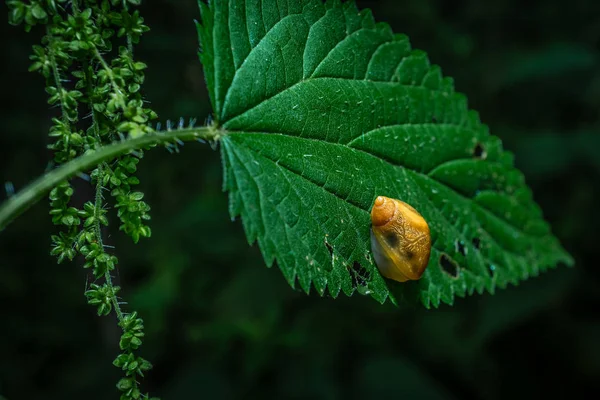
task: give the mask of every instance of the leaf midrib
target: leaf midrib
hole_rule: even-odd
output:
[[[253,110],[266,102],[287,91],[292,89],[297,86],[302,84],[306,84],[317,81],[326,80],[338,81],[359,82],[368,82],[392,86],[396,87],[399,86],[409,90],[422,91],[433,93],[447,93],[450,95],[459,96],[457,92],[438,89],[434,89],[422,86],[423,85],[412,85],[402,84],[398,82],[373,80],[369,79],[358,79],[339,77],[319,77],[315,78],[311,77],[299,81],[290,86],[285,88],[262,100],[258,103],[240,113],[229,117],[227,121],[223,123],[224,127],[238,118],[242,117],[247,113]],[[227,103],[227,95],[223,105],[223,111]],[[464,125],[454,124],[450,125],[462,127]],[[228,94],[230,89],[232,85],[229,85]]]

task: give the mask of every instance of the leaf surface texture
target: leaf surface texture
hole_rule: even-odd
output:
[[[203,22],[197,25],[202,47],[200,54],[217,124],[225,133],[221,141],[225,188],[228,192],[232,219],[240,215],[250,244],[257,241],[268,266],[276,262],[290,285],[337,297],[340,292],[368,294],[380,302],[418,299],[427,307],[453,303],[454,297],[515,284],[561,262],[572,265],[572,260],[553,236],[522,175],[513,165],[513,157],[468,106],[465,96],[454,91],[452,78],[443,77],[439,66],[431,65],[424,51],[412,50],[407,36],[393,34],[388,25],[375,22],[369,10],[358,11],[353,2],[276,0],[252,1],[231,0],[200,3]],[[373,262],[370,246],[370,209],[378,194],[399,199],[415,207],[429,223],[432,237],[432,250],[429,265],[420,281],[401,284],[383,278]]]

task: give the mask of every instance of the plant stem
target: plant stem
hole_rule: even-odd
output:
[[[106,284],[110,289],[111,297],[111,301],[119,322],[123,321],[123,313],[121,309],[115,293],[109,268],[104,275]],[[96,214],[103,206],[103,199],[102,192],[104,188],[102,185],[102,179],[103,163],[97,167],[98,174],[97,172],[98,179],[96,185],[95,202],[94,206]],[[99,215],[95,215],[96,218],[94,224],[94,233],[99,245],[104,252],[104,245],[102,237],[101,225]]]
[[[210,127],[187,128],[150,133],[133,139],[128,139],[90,151],[62,165],[58,168],[39,177],[19,192],[0,205],[0,233],[11,222],[38,201],[54,187],[61,182],[72,177],[78,173],[89,169],[105,161],[137,149],[172,142],[177,140],[190,141],[201,139],[211,141],[218,141],[223,133],[215,128]]]
[[[127,42],[127,47],[128,51],[132,58],[133,58],[133,44],[131,34],[128,32],[126,36]],[[129,11],[127,3],[127,0],[123,0],[122,3],[123,9],[127,12]]]
[[[60,103],[62,115],[63,123],[71,125],[64,105],[65,103],[63,93],[63,89],[60,77],[60,74],[56,60],[54,52],[54,38],[51,33],[49,27],[47,27],[46,32],[50,42],[48,46],[48,52],[55,84],[55,86],[60,96]]]
[[[95,190],[95,201],[94,208],[96,213],[103,209],[104,205],[103,197],[102,193],[105,188],[102,184],[104,168],[106,166],[106,162],[101,162],[97,168],[97,180]],[[110,289],[111,297],[111,301],[119,322],[120,323],[123,319],[123,313],[115,293],[109,268],[104,275],[106,284]],[[95,215],[94,232],[99,245],[104,250],[104,245],[102,237],[101,221],[100,220],[99,215]],[[99,124],[95,109],[91,106],[92,126],[96,138],[100,144],[101,142]],[[88,60],[84,64],[84,70],[86,74],[86,78],[88,93],[91,98],[92,90],[92,78]]]
[[[108,65],[101,54],[96,46],[93,46],[94,52],[94,54],[100,64],[107,74],[110,80],[112,86],[115,91],[121,95],[122,95],[122,93],[121,89],[114,79],[114,76],[112,70]]]

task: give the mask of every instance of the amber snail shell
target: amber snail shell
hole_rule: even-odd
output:
[[[429,226],[421,214],[410,205],[400,200],[379,195],[375,200],[371,213],[371,241],[372,251],[378,268],[383,276],[401,282],[420,279],[428,265],[431,249],[431,240]]]

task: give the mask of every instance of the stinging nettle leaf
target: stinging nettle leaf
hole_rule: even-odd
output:
[[[387,24],[375,23],[369,10],[358,11],[353,2],[310,0],[265,1],[219,0],[200,4],[202,22],[198,26],[204,70],[217,126],[223,130],[221,153],[224,171],[224,189],[228,191],[231,218],[240,216],[249,242],[257,242],[269,267],[276,261],[288,282],[309,292],[312,286],[321,295],[368,294],[380,302],[419,299],[427,307],[453,303],[454,297],[494,290],[528,278],[560,263],[574,263],[552,234],[520,171],[514,168],[512,155],[504,151],[500,140],[490,134],[476,112],[469,110],[465,96],[454,91],[452,78],[443,77],[438,66],[430,65],[426,53],[412,49],[407,36],[394,34]],[[370,210],[377,195],[397,198],[415,207],[429,223],[433,242],[429,265],[420,281],[399,284],[381,277],[370,250]]]

